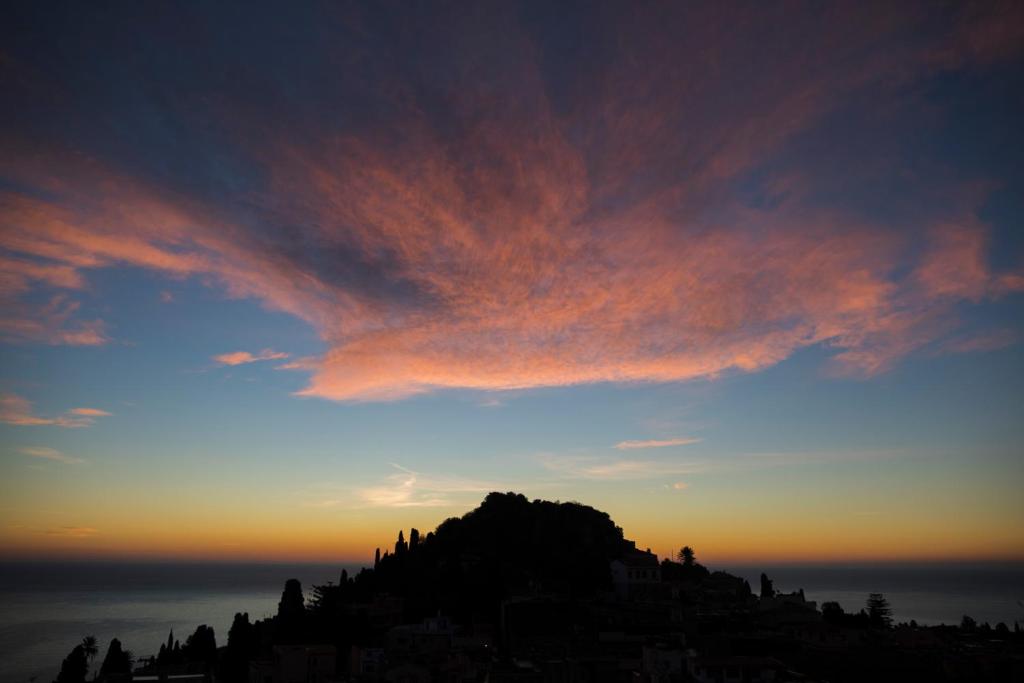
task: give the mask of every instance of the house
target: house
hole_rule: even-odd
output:
[[[655,587],[661,584],[662,579],[660,566],[657,556],[649,551],[634,550],[628,553],[621,558],[613,560],[610,564],[613,586],[617,597],[625,600],[641,598],[649,596]]]
[[[817,607],[816,601],[810,601],[805,598],[804,591],[801,589],[797,591],[789,593],[777,593],[770,597],[766,596],[760,597],[758,608],[761,611],[767,611],[779,608],[785,606],[793,606],[815,611]]]

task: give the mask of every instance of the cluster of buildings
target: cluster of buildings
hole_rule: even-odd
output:
[[[999,640],[949,627],[869,627],[856,618],[842,623],[828,618],[801,592],[777,593],[765,576],[762,580],[763,597],[753,593],[744,579],[693,564],[661,563],[651,552],[635,550],[611,562],[612,590],[586,598],[541,591],[504,598],[494,618],[459,623],[442,613],[408,624],[405,599],[381,592],[359,602],[344,603],[344,622],[350,630],[334,644],[274,644],[246,667],[247,683],[722,683],[808,683],[813,681],[1024,680],[1024,634],[1003,633]],[[148,679],[190,683],[201,679],[166,676]],[[216,672],[206,672],[204,683],[217,683]]]
[[[611,563],[612,592],[584,600],[542,593],[504,599],[497,623],[457,624],[442,614],[411,624],[401,623],[402,600],[381,594],[371,602],[350,607],[378,636],[341,654],[331,646],[274,646],[272,659],[250,663],[249,683],[332,683],[340,680],[370,683],[565,683],[609,681],[627,683],[667,683],[686,680],[702,683],[781,683],[807,680],[770,656],[704,651],[699,645],[706,640],[699,630],[699,624],[727,625],[730,620],[745,621],[748,615],[786,610],[806,612],[797,623],[821,618],[813,602],[804,601],[801,594],[779,595],[763,606],[744,581],[726,574],[695,573],[695,579],[668,579],[662,575],[662,567],[654,553],[638,550]]]

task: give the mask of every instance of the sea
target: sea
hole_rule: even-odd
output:
[[[154,655],[171,631],[181,642],[202,623],[213,627],[219,644],[224,643],[235,612],[247,612],[253,621],[274,614],[286,579],[299,579],[308,595],[314,585],[338,581],[342,569],[357,571],[358,566],[311,564],[261,564],[48,563],[0,562],[0,683],[33,681],[48,683],[54,679],[64,656],[87,634],[97,637],[101,658],[111,638],[116,637],[137,656]],[[808,600],[839,602],[848,611],[859,611],[870,592],[881,592],[890,601],[896,622],[914,620],[921,624],[959,623],[965,613],[980,622],[1024,623],[1024,564],[925,564],[869,566],[737,566],[724,569],[748,579],[754,591],[758,591],[760,572],[765,571],[780,591],[804,590]]]

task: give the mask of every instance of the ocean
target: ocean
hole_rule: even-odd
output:
[[[138,656],[155,655],[171,629],[182,644],[200,623],[214,627],[218,645],[225,643],[235,612],[249,612],[250,621],[275,614],[286,579],[299,578],[307,595],[314,585],[338,581],[342,568],[357,569],[351,566],[303,564],[299,565],[100,563],[0,563],[0,683],[52,682],[65,655],[86,635],[97,636],[101,659],[112,637],[120,638],[124,647]]]
[[[788,592],[804,589],[806,599],[819,602],[836,601],[848,612],[856,612],[863,608],[869,593],[881,592],[891,604],[895,623],[914,620],[922,625],[959,624],[964,615],[972,616],[978,623],[989,622],[993,626],[1002,621],[1012,628],[1014,621],[1020,621],[1024,627],[1024,563],[963,564],[959,563],[937,564],[914,563],[901,565],[821,566],[804,566],[730,567],[725,570],[747,579],[755,593],[759,591],[761,571],[767,573],[777,591]]]
[[[274,614],[285,580],[297,577],[307,592],[315,585],[337,580],[343,567],[352,572],[358,567],[343,565],[291,565],[92,563],[4,563],[0,565],[0,683],[32,681],[47,683],[53,680],[64,656],[86,635],[96,635],[102,657],[111,638],[118,637],[125,647],[141,657],[156,653],[171,629],[182,642],[200,623],[213,626],[219,644],[223,644],[235,612],[248,612],[252,620]],[[734,567],[725,569],[748,579],[757,592],[760,572],[765,570],[778,590],[787,591],[803,588],[809,600],[838,600],[847,611],[858,611],[870,592],[882,592],[890,600],[896,621],[915,620],[922,624],[958,623],[964,614],[989,623],[1024,621],[1024,565],[922,565],[899,566],[817,567]]]

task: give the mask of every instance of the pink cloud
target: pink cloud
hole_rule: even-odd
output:
[[[26,447],[19,450],[22,454],[32,457],[59,462],[66,464],[79,464],[84,462],[82,459],[67,455],[55,449],[47,447]]]
[[[66,428],[78,428],[87,427],[93,424],[96,417],[108,416],[111,414],[101,410],[89,408],[76,408],[55,417],[44,417],[36,415],[32,409],[32,403],[25,398],[12,394],[1,394],[0,399],[0,421],[9,424],[23,426],[56,426]]]
[[[98,417],[111,416],[112,413],[99,409],[91,408],[86,408],[75,408],[69,411],[70,414],[92,417]]]
[[[958,332],[956,308],[1024,290],[1024,273],[995,271],[987,261],[988,228],[976,217],[982,201],[954,183],[924,192],[943,196],[897,231],[837,208],[825,210],[801,201],[814,190],[814,174],[788,173],[768,184],[773,202],[755,207],[737,200],[736,183],[858,89],[1005,53],[1011,42],[995,24],[972,16],[965,30],[922,44],[900,39],[922,18],[907,8],[876,16],[849,8],[831,10],[831,31],[811,29],[768,52],[765,76],[722,91],[736,62],[750,63],[732,50],[764,31],[761,14],[736,22],[714,15],[684,24],[703,27],[686,40],[651,23],[680,17],[639,17],[618,27],[626,54],[609,65],[599,84],[581,83],[569,106],[552,99],[540,74],[535,46],[510,29],[499,46],[516,68],[517,100],[497,102],[469,70],[453,72],[443,98],[457,136],[447,135],[415,102],[400,75],[381,74],[381,91],[393,94],[394,121],[353,132],[312,129],[313,144],[265,133],[289,128],[227,103],[211,114],[230,120],[237,151],[268,179],[258,196],[232,197],[270,225],[300,225],[299,236],[262,233],[217,204],[149,184],[103,163],[49,148],[45,154],[13,148],[0,170],[38,192],[0,192],[0,243],[12,315],[0,320],[0,334],[12,341],[100,345],[108,340],[102,321],[77,319],[79,304],[70,299],[89,269],[129,265],[202,281],[307,321],[327,345],[325,354],[281,365],[311,374],[300,395],[347,401],[394,400],[446,388],[508,390],[602,382],[674,382],[763,370],[812,345],[831,348],[836,373],[868,377],[885,371],[909,354]],[[213,360],[231,366],[289,357],[271,349],[220,354]],[[23,295],[40,287],[65,289],[40,310],[23,303]],[[981,50],[976,36],[996,36],[1006,49]],[[692,42],[698,62],[676,58],[678,45]],[[708,94],[730,100],[729,107],[710,107]],[[789,21],[765,7],[766,19]],[[716,39],[728,31],[735,44]]]
[[[997,329],[957,337],[949,340],[942,345],[939,350],[945,353],[981,353],[999,350],[1019,343],[1020,337],[1018,333],[1007,329]]]
[[[64,295],[54,295],[47,304],[39,306],[30,306],[9,298],[5,303],[4,296],[0,294],[0,303],[5,304],[4,309],[5,313],[0,314],[0,338],[6,341],[21,342],[39,342],[52,345],[95,346],[106,344],[109,340],[105,332],[105,326],[102,320],[77,320],[73,318],[80,305],[76,302],[68,300]]]
[[[277,352],[271,349],[265,349],[257,354],[253,354],[249,352],[241,351],[223,354],[214,357],[213,360],[223,365],[234,366],[262,361],[284,359],[288,358],[289,354],[282,352]]]

